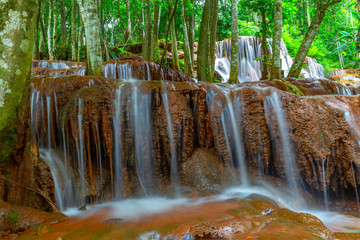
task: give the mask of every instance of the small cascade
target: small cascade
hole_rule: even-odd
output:
[[[83,124],[83,115],[82,110],[83,100],[80,98],[78,101],[78,116],[77,114],[78,120],[78,135],[77,137],[78,141],[76,141],[77,157],[78,163],[78,167],[80,183],[80,191],[82,194],[85,190],[85,165],[84,146]]]
[[[149,187],[152,187],[153,182],[152,179],[152,132],[151,109],[151,94],[142,94],[140,89],[136,82],[132,82],[133,88],[132,98],[134,102],[132,107],[133,115],[132,119],[133,123],[135,147],[135,158],[137,165],[137,170],[139,182],[143,191],[146,196],[149,196]]]
[[[277,148],[275,151],[278,151],[278,155],[280,153],[283,160],[285,169],[284,168],[285,175],[291,189],[295,196],[301,197],[298,185],[297,178],[297,169],[294,157],[294,150],[293,145],[290,139],[289,132],[287,124],[286,116],[282,106],[281,100],[277,92],[274,92],[265,100],[264,105],[265,111],[273,141],[275,141],[274,146],[280,146],[280,152]],[[280,133],[279,134],[279,140],[277,137],[276,132]]]
[[[261,42],[257,39],[253,37],[239,37],[239,72],[238,70],[239,78],[239,82],[258,81],[261,77],[261,61],[255,59],[262,56],[261,49]],[[215,69],[219,74],[222,78],[223,82],[227,82],[229,78],[230,74],[230,68],[231,46],[231,39],[227,39],[216,43],[216,47],[215,52],[216,58]]]
[[[343,69],[338,69],[333,71],[329,74],[332,76],[341,75],[345,75],[346,73],[347,72]]]
[[[309,57],[307,57],[305,61],[305,62],[307,66],[308,77],[310,78],[317,79],[321,79],[325,77],[324,72],[324,67],[316,61],[316,59]]]
[[[50,149],[40,148],[40,157],[47,163],[51,170],[51,173],[53,177],[55,190],[55,196],[56,202],[58,206],[61,210],[65,210],[67,206],[68,207],[75,206],[77,201],[76,196],[77,196],[76,191],[73,186],[73,176],[69,175],[69,171],[67,170],[65,165],[63,164],[62,157],[56,150]]]
[[[167,89],[167,84],[163,84],[164,93],[162,93],[162,97],[163,105],[165,110],[166,116],[167,130],[169,138],[170,156],[170,173],[171,183],[174,189],[176,194],[179,194],[180,180],[179,174],[178,157],[177,150],[175,146],[175,140],[173,127],[168,97],[169,92],[165,89]]]
[[[247,170],[247,166],[244,151],[244,146],[242,138],[242,132],[238,126],[240,126],[242,117],[241,115],[242,111],[241,103],[241,99],[237,97],[232,100],[230,98],[230,92],[227,92],[223,89],[217,85],[213,85],[213,89],[208,91],[207,97],[207,101],[209,109],[214,108],[211,106],[221,106],[221,102],[218,102],[214,99],[217,97],[216,94],[220,94],[221,96],[219,100],[224,100],[226,105],[222,110],[222,113],[220,117],[221,126],[226,142],[227,150],[230,154],[232,164],[238,168],[240,172],[240,178],[241,184],[245,187],[249,185],[249,182]],[[215,112],[211,112],[212,118],[216,118]],[[216,129],[217,132],[221,129]]]
[[[132,74],[132,63],[126,62],[108,62],[110,63],[105,63],[103,66],[103,71],[104,77],[107,77],[116,79],[129,80],[135,77]],[[141,79],[144,80],[151,80],[149,79]]]
[[[76,75],[85,76],[86,72],[86,63],[71,62],[61,61],[52,61],[38,60],[32,62],[32,73],[35,75],[49,75],[53,76],[70,75]]]
[[[239,82],[256,81],[260,80],[262,76],[262,61],[258,60],[263,56],[261,42],[259,39],[252,37],[239,37],[239,54],[238,52],[239,60]],[[216,48],[215,53],[216,57],[215,64],[215,70],[221,77],[224,83],[228,81],[230,74],[231,41],[231,39],[227,39],[216,43]],[[303,69],[302,74],[307,78],[312,78],[317,79],[324,78],[324,67],[314,59],[308,57],[306,61],[309,71]],[[292,57],[289,54],[285,43],[282,39],[281,44],[281,50],[280,54],[282,70],[286,78],[293,63]],[[268,39],[268,45],[269,54],[272,55],[272,39]]]
[[[358,191],[358,186],[355,174],[355,172],[353,164],[351,164],[351,169],[353,177],[354,185],[355,192],[356,196],[356,202],[359,208],[360,204],[360,201]]]
[[[123,107],[122,100],[122,88],[121,90],[122,85],[120,85],[118,89],[115,89],[114,110],[114,116],[112,120],[113,133],[114,153],[114,165],[112,166],[114,179],[113,186],[113,198],[118,199],[122,197],[122,160],[122,153],[121,149],[122,135],[121,136]]]
[[[327,184],[326,179],[327,173],[326,169],[328,169],[328,168],[325,164],[326,161],[328,165],[328,163],[327,159],[323,159],[321,162],[321,168],[319,167],[319,172],[320,170],[321,169],[321,173],[323,188],[324,199],[325,209],[327,210],[329,209],[329,205],[327,189]]]

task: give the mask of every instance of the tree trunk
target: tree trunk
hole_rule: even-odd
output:
[[[178,70],[180,70],[178,56],[177,42],[176,37],[175,18],[171,19],[170,27],[171,37],[171,45],[172,59],[172,63],[173,69]],[[173,15],[173,14],[176,9],[174,9],[173,2],[173,0],[169,0],[169,8],[170,16]]]
[[[190,47],[189,42],[187,25],[186,20],[185,10],[186,6],[184,0],[182,0],[182,16],[183,32],[184,38],[183,36],[184,42],[184,57],[185,63],[184,61],[185,67],[185,73],[191,77],[194,77],[194,71],[192,63]]]
[[[311,19],[309,7],[309,0],[306,0],[306,9],[307,19],[308,27],[310,27],[311,23]]]
[[[198,46],[197,67],[198,77],[200,81],[208,82],[212,80],[209,78],[210,74],[210,70],[209,68],[210,64],[209,55],[208,57],[209,51],[209,42],[210,22],[211,0],[206,0],[204,6],[202,14],[202,21],[201,19],[199,38]]]
[[[145,0],[145,11],[144,9],[145,15],[145,27],[143,40],[142,47],[142,59],[146,61],[150,61],[151,59],[152,52],[151,47],[151,36],[152,32],[151,13],[151,0]]]
[[[154,61],[158,61],[159,57],[158,38],[159,30],[160,18],[161,10],[161,6],[159,1],[155,1],[154,6],[154,23],[152,31],[152,53],[151,60]]]
[[[126,0],[126,20],[127,24],[126,25],[125,40],[125,44],[127,44],[131,43],[131,15],[130,4],[130,0]]]
[[[271,76],[271,80],[277,79],[281,79],[281,59],[280,55],[281,51],[281,47],[282,27],[282,0],[275,0],[274,5],[274,27],[273,31],[272,52],[272,57],[273,55],[272,61]]]
[[[191,9],[191,11],[192,12],[188,13],[188,34],[190,50],[190,54],[191,58],[192,66],[194,69],[194,46],[195,24],[195,16],[193,10],[195,9]]]
[[[263,61],[263,67],[262,76],[262,80],[268,79],[269,77],[269,58],[268,54],[267,37],[267,24],[266,17],[266,13],[264,10],[261,12],[262,22],[262,43]]]
[[[53,19],[52,0],[49,0],[49,17],[48,21],[47,36],[48,48],[49,60],[54,60],[52,44],[53,43],[52,30]]]
[[[210,34],[209,38],[210,40],[209,44],[210,44],[209,48],[210,50],[209,54],[210,68],[210,81],[212,82],[214,81],[215,67],[215,55],[216,35],[217,24],[218,14],[218,10],[219,0],[212,0],[211,10],[210,17],[210,24],[209,28],[210,30]]]
[[[230,74],[229,83],[237,83],[238,81],[238,75],[239,55],[238,51],[239,47],[239,43],[238,22],[238,0],[232,0],[231,3],[231,8],[232,24],[231,33],[232,31],[231,40],[231,63]]]
[[[87,49],[87,63],[88,75],[102,76],[102,69],[103,65],[102,52],[99,29],[99,18],[97,4],[97,0],[85,0],[84,3],[80,0],[78,0],[78,4],[80,8],[81,16],[83,20],[85,28],[86,43]]]
[[[63,47],[66,43],[67,38],[66,21],[66,13],[65,4],[65,0],[62,0],[60,3],[60,7],[61,23],[61,44]]]
[[[326,13],[326,10],[331,6],[339,2],[341,2],[341,0],[323,0],[318,3],[318,6],[315,15],[312,20],[311,25],[307,31],[300,47],[295,58],[288,75],[290,77],[298,78],[300,75],[302,67],[303,64],[310,48],[314,40],[323,19]]]
[[[356,60],[357,64],[360,60],[360,28],[359,28],[357,33],[355,42],[356,48],[355,47]],[[359,13],[360,13],[360,0],[356,0],[356,12]],[[358,16],[357,19],[360,24],[360,19]]]
[[[77,9],[76,0],[72,0],[71,20],[71,48],[72,58],[71,56],[72,61],[76,61],[77,60],[77,56],[76,49],[77,41],[76,26],[77,28],[76,17]]]
[[[35,26],[34,44],[33,51],[33,55],[32,59],[35,60],[40,60],[40,53],[39,34],[40,16],[40,0],[36,0],[38,1],[38,8],[39,10],[37,14],[37,18]]]
[[[1,35],[0,48],[0,82],[0,162],[4,162],[11,152],[13,141],[8,139],[16,138],[14,131],[17,123],[17,111],[26,89],[29,89],[29,81],[31,68],[32,56],[35,33],[35,27],[38,14],[38,0],[8,0],[6,1],[0,1],[0,7],[1,11],[0,18],[0,35]]]

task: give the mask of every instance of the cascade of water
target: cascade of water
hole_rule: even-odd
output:
[[[51,110],[51,97],[46,97],[47,111],[47,142],[47,146],[49,149],[52,148],[52,127]]]
[[[290,140],[289,132],[286,120],[286,115],[282,108],[281,100],[276,92],[274,92],[265,100],[264,105],[266,116],[268,120],[270,131],[272,137],[275,141],[275,145],[280,145],[281,152],[283,157],[286,176],[288,182],[292,188],[295,196],[301,197],[300,193],[296,179],[297,172],[296,165],[294,157],[294,149]],[[276,128],[280,134],[280,143],[276,143]],[[275,116],[275,120],[274,122],[272,116]]]
[[[258,81],[262,76],[262,61],[256,59],[262,58],[262,52],[261,41],[253,37],[239,37],[239,53],[238,51],[239,58],[239,82],[254,81]],[[216,57],[215,64],[215,70],[221,77],[224,83],[228,81],[230,74],[231,39],[227,39],[223,41],[217,42],[215,53]],[[324,77],[324,67],[312,58],[307,58],[309,72],[303,69],[302,73],[305,77],[318,79]],[[286,78],[292,65],[293,61],[288,52],[285,42],[282,39],[281,44],[281,51],[280,56],[282,69]],[[270,55],[272,55],[272,39],[267,39],[268,42]]]
[[[102,185],[103,181],[103,178],[102,157],[101,143],[98,124],[97,122],[94,122],[95,126],[96,134],[97,144],[98,148],[97,149],[98,154],[99,170],[99,174],[100,182]]]
[[[132,82],[133,87],[133,91],[132,98],[134,102],[133,107],[133,123],[134,127],[135,149],[135,160],[136,158],[138,176],[140,184],[146,196],[148,196],[148,185],[152,183],[152,142],[151,135],[152,137],[151,108],[151,94],[139,94],[140,90],[138,88],[136,83]]]
[[[40,148],[40,156],[47,164],[50,167],[54,182],[56,202],[60,209],[64,211],[66,207],[70,207],[76,204],[75,198],[76,200],[77,193],[73,187],[73,177],[63,164],[62,158],[56,150]]]
[[[119,64],[117,66],[117,70],[119,78],[119,79],[128,80],[133,78],[132,74],[131,65],[132,64],[125,62],[127,63]]]
[[[228,105],[227,106],[224,110],[223,115],[226,121],[231,123],[230,124],[232,131],[228,130],[230,134],[231,134],[234,141],[233,147],[236,149],[234,149],[235,155],[234,153],[234,158],[239,168],[240,172],[240,176],[242,185],[247,186],[249,182],[248,179],[246,161],[243,148],[244,148],[242,138],[242,132],[238,127],[240,121],[241,123],[241,114],[237,114],[235,117],[235,113],[233,105],[228,94],[225,94],[226,97]],[[237,110],[240,110],[240,102],[241,102],[239,98],[235,98],[234,100],[235,104]]]
[[[115,79],[116,77],[116,68],[117,64],[115,63],[107,63],[109,64],[104,64],[103,67],[103,73],[104,77],[113,78]]]
[[[239,53],[238,51],[239,58],[239,82],[254,81],[258,81],[261,77],[261,63],[255,59],[261,56],[261,47],[259,49],[260,41],[255,38],[251,37],[239,37]],[[232,40],[228,39],[217,43],[215,53],[216,56],[215,69],[223,79],[223,82],[227,82],[229,78],[230,74],[231,41]]]
[[[80,98],[78,101],[78,130],[79,132],[78,141],[76,141],[77,154],[78,166],[79,175],[80,183],[80,192],[83,193],[85,186],[85,166],[84,147],[84,142],[83,129],[82,122],[83,118],[82,109],[83,99]]]
[[[351,164],[352,175],[353,175],[354,186],[356,197],[356,202],[358,206],[360,206],[359,197],[358,191],[357,182],[354,169],[353,164]]]
[[[321,173],[323,185],[323,187],[324,201],[326,210],[330,209],[329,208],[328,196],[327,191],[326,174],[326,168],[325,163],[326,159],[323,159],[321,162],[322,166],[321,167],[322,173]]]
[[[122,105],[121,98],[122,88],[121,90],[122,85],[117,89],[115,89],[115,95],[114,104],[115,112],[114,116],[112,120],[113,121],[114,149],[114,164],[113,169],[114,175],[113,192],[114,198],[118,199],[122,197],[122,158],[121,141],[122,135],[121,137],[122,119]]]
[[[225,140],[226,145],[231,158],[232,163],[239,168],[241,184],[245,187],[249,185],[249,181],[247,171],[247,165],[245,156],[244,151],[244,147],[242,139],[242,132],[238,126],[240,125],[242,117],[242,111],[241,100],[238,96],[232,101],[229,96],[230,94],[221,88],[216,85],[212,85],[223,97],[226,101],[226,107],[222,109],[222,114],[219,120],[224,134]],[[206,97],[209,109],[213,109],[214,106],[221,106],[220,102],[215,101],[215,90],[208,90]],[[213,111],[211,114],[214,119]],[[215,130],[218,131],[219,129]]]
[[[320,79],[325,77],[324,72],[324,67],[316,61],[316,59],[308,57],[306,58],[306,62],[308,69],[308,70],[310,77],[316,79]]]
[[[175,146],[175,142],[173,129],[171,115],[168,98],[168,93],[166,90],[166,85],[167,84],[163,83],[163,88],[165,92],[163,94],[162,92],[162,97],[163,105],[165,110],[167,123],[167,127],[169,139],[170,149],[170,173],[171,183],[175,189],[175,190],[178,194],[178,189],[180,185],[180,180],[178,170],[178,156],[177,151]]]

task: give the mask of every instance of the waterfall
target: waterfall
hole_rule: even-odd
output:
[[[258,81],[261,77],[261,62],[255,59],[262,56],[261,49],[261,43],[258,39],[251,37],[239,37],[239,50],[238,54],[239,58],[239,69],[238,74],[239,82],[254,81]],[[216,72],[222,77],[223,82],[227,82],[229,78],[230,74],[230,68],[231,46],[231,39],[227,39],[216,43],[215,53],[216,57],[215,68]]]
[[[83,123],[82,125],[83,118],[83,116],[82,109],[83,99],[79,99],[78,102],[78,141],[76,141],[77,155],[78,167],[80,183],[80,190],[81,194],[83,194],[85,190],[85,166],[84,147]]]
[[[256,81],[260,80],[262,76],[262,61],[258,60],[263,56],[262,51],[261,42],[259,39],[252,37],[239,37],[239,50],[238,54],[239,58],[239,82]],[[231,43],[231,39],[227,39],[216,43],[216,48],[215,53],[216,57],[215,64],[215,70],[221,77],[223,82],[227,82],[229,78],[230,74]],[[307,78],[319,79],[324,77],[324,67],[312,58],[307,58],[306,64],[307,63],[309,71],[303,69],[301,73]],[[293,60],[288,52],[285,42],[282,39],[281,44],[281,50],[280,54],[282,70],[286,78],[293,63]],[[268,39],[269,47],[268,49],[271,56],[272,54],[272,39]]]
[[[249,185],[249,181],[248,177],[246,160],[244,152],[244,146],[242,138],[242,132],[238,126],[241,125],[242,113],[240,103],[241,105],[241,101],[239,97],[235,97],[233,101],[230,98],[230,93],[224,90],[216,85],[213,84],[214,90],[209,90],[206,97],[209,109],[212,109],[214,105],[220,106],[220,102],[215,102],[215,90],[222,95],[225,100],[227,105],[223,110],[221,115],[220,120],[226,143],[233,165],[237,166],[240,172],[240,178],[241,184],[245,187]],[[211,112],[212,118],[216,118],[213,112],[212,114]],[[235,109],[237,110],[235,113]]]
[[[170,172],[171,184],[172,184],[174,188],[176,193],[178,194],[180,184],[180,180],[178,171],[178,155],[177,150],[175,144],[174,130],[173,129],[171,114],[169,106],[168,96],[169,92],[166,91],[166,84],[163,84],[163,88],[166,92],[162,93],[162,98],[164,109],[165,109],[167,125],[167,130],[169,139],[170,155]]]
[[[325,160],[327,159],[323,159],[321,162],[322,166],[321,164],[322,173],[321,175],[322,177],[323,187],[324,201],[325,205],[325,209],[328,210],[329,208],[328,196],[327,191],[326,174],[326,170],[325,161],[326,161],[328,165],[328,161]],[[319,169],[320,171],[320,168]]]
[[[63,70],[67,70],[64,72],[68,72],[71,74],[64,74],[67,75],[76,75],[85,76],[86,72],[86,64],[84,63],[71,62],[63,61],[52,61],[38,60],[32,62],[32,68],[46,69]],[[54,76],[58,76],[62,75],[64,71],[54,71]]]
[[[316,59],[308,57],[307,57],[305,62],[306,62],[308,70],[309,76],[310,78],[319,79],[323,78],[325,77],[324,72],[324,67],[316,61]]]
[[[133,111],[134,141],[135,139],[135,156],[137,167],[138,178],[145,195],[149,197],[148,186],[152,184],[152,137],[151,106],[151,94],[139,94],[140,92],[136,83],[137,82],[132,82],[133,88],[132,98],[134,102],[132,107]]]
[[[121,146],[122,138],[121,134],[122,124],[122,115],[123,111],[122,106],[123,106],[121,100],[122,102],[121,96],[122,98],[122,85],[120,85],[119,88],[115,89],[115,93],[114,106],[115,113],[113,119],[113,128],[114,142],[113,140],[114,146],[114,160],[113,171],[114,177],[113,190],[113,194],[115,199],[118,199],[122,197],[122,155]]]
[[[271,135],[273,140],[275,141],[274,146],[280,146],[282,157],[284,162],[285,172],[286,178],[295,196],[300,196],[297,180],[296,182],[297,171],[294,156],[294,149],[292,143],[290,139],[288,126],[287,124],[286,115],[283,109],[282,104],[277,92],[274,92],[265,100],[264,105],[266,116],[267,117]],[[276,133],[276,129],[280,135],[280,142],[277,142]],[[275,150],[278,151],[278,149]]]

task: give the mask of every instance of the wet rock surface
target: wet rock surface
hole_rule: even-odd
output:
[[[280,207],[268,200],[254,196],[247,199],[240,200],[236,199],[229,200],[225,202],[212,202],[199,205],[177,207],[167,212],[146,216],[136,220],[115,222],[111,221],[104,221],[107,217],[106,209],[102,210],[97,213],[90,214],[88,217],[75,219],[48,226],[49,232],[41,234],[44,239],[56,239],[60,237],[64,239],[147,239],[251,239],[357,239],[360,234],[352,233],[335,233],[326,227],[318,218],[306,213],[296,213]],[[36,239],[36,229],[25,232],[18,239]],[[266,214],[270,209],[272,213]]]
[[[53,224],[67,219],[67,217],[60,213],[51,213],[45,212],[28,207],[18,206],[13,206],[9,204],[4,202],[0,202],[0,232],[2,236],[0,234],[0,239],[4,238],[11,239],[11,237],[15,237],[16,234],[30,229],[39,226],[49,224]]]

